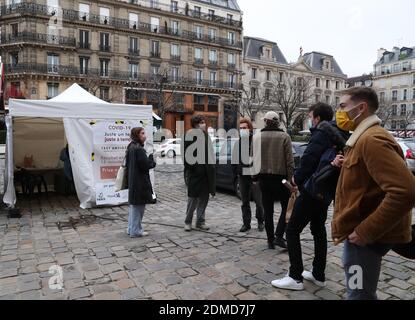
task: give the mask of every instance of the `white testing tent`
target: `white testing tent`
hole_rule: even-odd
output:
[[[65,91],[56,97],[49,100],[31,100],[9,99],[9,113],[6,117],[7,133],[6,151],[5,194],[2,202],[13,208],[16,203],[16,197],[14,181],[14,172],[17,167],[24,167],[24,161],[29,156],[33,157],[33,162],[36,169],[55,169],[63,166],[58,157],[61,151],[68,142],[73,176],[76,190],[82,208],[91,208],[98,204],[96,192],[97,180],[93,161],[97,148],[96,144],[100,134],[104,142],[104,134],[100,130],[106,126],[92,126],[98,124],[112,123],[119,130],[123,129],[123,124],[127,123],[133,126],[142,126],[146,129],[148,140],[148,148],[152,149],[153,117],[152,106],[148,106],[117,104],[111,104],[101,100],[89,93],[77,84],[74,84]],[[125,151],[121,149],[126,147],[125,137],[123,143],[116,147],[112,146],[113,150],[120,149],[116,155],[111,154],[112,171],[121,164],[116,159],[122,162]],[[115,201],[106,204],[113,205],[123,203]],[[124,131],[129,127],[125,126]]]

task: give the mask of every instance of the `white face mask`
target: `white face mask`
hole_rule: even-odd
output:
[[[250,133],[249,129],[241,129],[240,132],[240,136],[242,137],[246,137],[250,135]]]

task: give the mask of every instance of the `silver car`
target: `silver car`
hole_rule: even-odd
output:
[[[415,142],[407,141],[398,141],[399,144],[403,151],[406,161],[408,167],[414,174],[415,176]]]

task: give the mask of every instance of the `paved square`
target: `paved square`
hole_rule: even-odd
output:
[[[274,289],[269,282],[286,274],[288,266],[287,252],[267,250],[265,234],[257,231],[255,222],[251,232],[246,235],[238,233],[241,223],[240,202],[234,195],[220,192],[210,203],[207,212],[207,222],[211,229],[210,233],[194,232],[185,234],[183,227],[186,203],[186,191],[180,166],[160,165],[156,174],[156,183],[159,200],[157,205],[147,207],[143,225],[151,236],[141,239],[130,239],[126,234],[127,206],[86,210],[80,210],[77,199],[52,196],[20,201],[19,205],[23,212],[22,219],[10,219],[2,212],[0,216],[0,299],[241,299],[343,299],[345,294],[344,277],[341,265],[342,247],[329,247],[327,274],[327,288],[320,289],[306,281],[304,292],[291,292]],[[379,290],[379,298],[415,300],[415,262],[405,260],[395,255],[389,255],[385,259]],[[49,270],[52,265],[59,265],[63,272],[63,290],[52,290],[49,286],[50,275]],[[303,256],[305,265],[308,269],[312,263],[313,243],[308,227],[303,236]]]

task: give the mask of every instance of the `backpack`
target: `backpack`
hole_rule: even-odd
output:
[[[338,153],[335,147],[327,149],[323,154],[320,159],[318,167],[314,174],[310,177],[304,185],[304,189],[315,199],[322,202],[328,207],[334,199],[338,180],[340,175],[340,169],[332,166],[331,163],[336,157]]]

